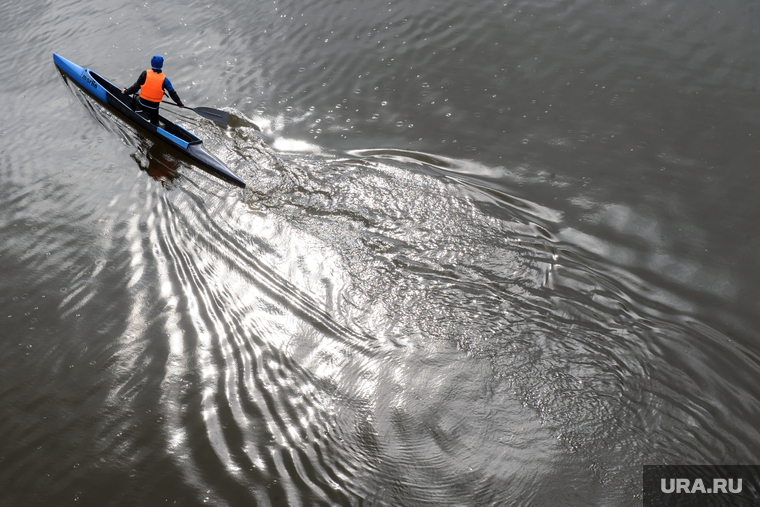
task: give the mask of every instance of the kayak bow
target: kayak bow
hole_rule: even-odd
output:
[[[152,125],[148,119],[132,109],[133,97],[122,94],[120,89],[90,69],[84,68],[54,53],[54,61],[57,67],[83,89],[102,103],[117,111],[162,142],[178,151],[190,159],[198,166],[212,174],[228,182],[241,188],[245,188],[246,184],[220,161],[205,149],[200,138],[162,116],[159,117],[162,126]]]

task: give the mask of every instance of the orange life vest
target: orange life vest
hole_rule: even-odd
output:
[[[141,86],[140,97],[148,101],[161,103],[163,96],[163,83],[166,76],[162,73],[156,73],[151,69],[146,70],[146,82]]]

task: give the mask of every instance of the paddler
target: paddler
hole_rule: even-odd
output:
[[[143,110],[147,112],[151,123],[155,125],[159,125],[159,107],[164,95],[164,90],[168,91],[171,98],[181,107],[185,107],[168,78],[162,73],[162,69],[164,60],[162,56],[158,55],[154,55],[151,60],[151,69],[142,72],[137,80],[131,87],[122,89],[122,94],[127,94],[131,95],[140,90],[139,97],[139,101]]]

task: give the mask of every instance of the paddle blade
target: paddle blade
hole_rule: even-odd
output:
[[[189,108],[187,109],[191,109],[199,115],[206,118],[221,124],[227,125],[229,122],[230,114],[227,112],[211,108],[205,107],[201,107]]]

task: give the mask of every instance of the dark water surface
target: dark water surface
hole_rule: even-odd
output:
[[[642,464],[757,464],[760,360],[760,207],[757,163],[760,134],[760,6],[747,0],[703,1],[339,1],[95,2],[0,2],[0,63],[5,70],[0,100],[0,505],[641,505]],[[85,96],[53,67],[53,51],[124,86],[132,83],[157,51],[166,57],[165,70],[187,105],[224,108],[234,116],[228,128],[164,107],[249,184],[240,191],[188,165]]]

